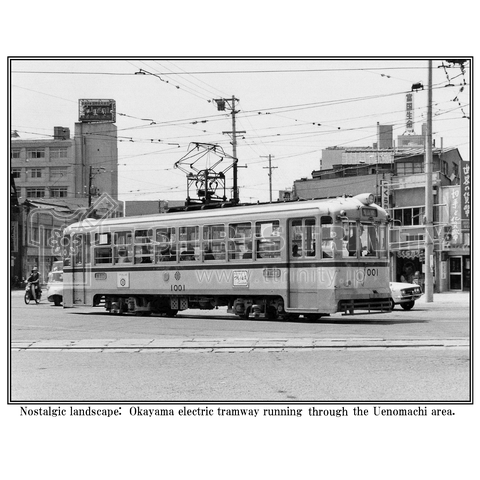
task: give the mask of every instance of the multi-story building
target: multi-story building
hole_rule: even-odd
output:
[[[12,207],[11,218],[11,279],[23,279],[34,265],[38,267],[45,282],[52,262],[61,257],[61,251],[57,248],[59,231],[67,224],[82,216],[121,215],[122,207],[118,201],[118,172],[117,127],[110,121],[91,121],[87,119],[76,123],[74,138],[70,137],[70,129],[66,127],[54,127],[52,138],[39,140],[31,139],[23,139],[17,136],[11,140],[10,159],[12,183],[15,187],[19,206]]]

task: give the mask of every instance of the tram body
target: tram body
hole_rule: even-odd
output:
[[[262,316],[273,318],[303,315],[309,318],[340,312],[354,314],[357,310],[390,311],[390,299],[387,231],[389,218],[385,210],[374,204],[372,195],[365,194],[352,197],[260,205],[252,205],[100,220],[87,219],[69,226],[64,230],[64,307],[79,305],[97,306],[102,302],[110,313],[157,313],[173,316],[179,311],[191,308],[208,310],[227,305],[228,311],[244,318]]]

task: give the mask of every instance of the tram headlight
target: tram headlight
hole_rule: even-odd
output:
[[[365,194],[360,194],[355,196],[354,198],[355,198],[361,202],[366,205],[369,205],[375,202],[375,198],[374,194],[370,193],[363,193]]]

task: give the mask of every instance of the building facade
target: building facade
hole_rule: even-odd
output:
[[[122,214],[123,207],[118,200],[118,170],[117,127],[113,123],[103,122],[77,122],[75,126],[75,136],[71,137],[69,127],[55,127],[51,138],[42,140],[15,138],[11,138],[10,151],[11,183],[16,192],[16,205],[11,204],[10,218],[11,234],[10,249],[11,253],[10,272],[11,282],[15,285],[25,278],[35,265],[39,268],[43,281],[46,281],[48,272],[54,260],[61,259],[62,251],[58,248],[59,234],[64,226],[84,216],[117,216]]]

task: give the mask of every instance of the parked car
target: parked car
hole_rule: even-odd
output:
[[[48,275],[48,279],[46,289],[47,298],[49,302],[53,302],[55,306],[60,306],[63,300],[63,261],[58,261],[53,264],[51,272]]]
[[[396,305],[400,305],[404,310],[411,310],[416,302],[423,294],[420,286],[419,285],[401,282],[390,282],[391,297],[392,307],[392,311]]]

